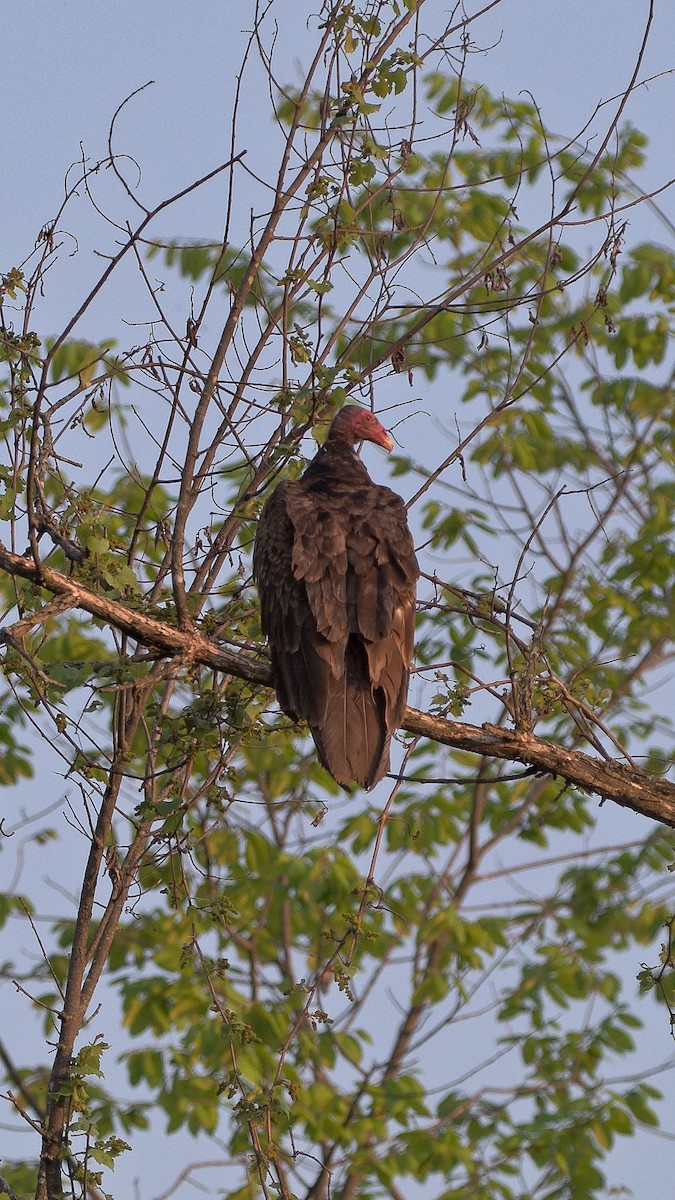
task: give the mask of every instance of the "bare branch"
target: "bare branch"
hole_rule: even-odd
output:
[[[571,784],[675,828],[675,785],[618,762],[594,760],[577,750],[568,750],[525,733],[507,730],[488,724],[477,727],[408,709],[402,728],[415,735],[480,755],[516,761],[567,780]],[[183,664],[196,663],[263,685],[271,685],[271,671],[268,665],[247,655],[219,648],[196,632],[180,630],[135,611],[117,601],[99,595],[42,564],[39,569],[31,559],[15,555],[0,545],[0,567],[39,584],[56,595],[67,596],[71,604],[110,624],[156,654],[179,658]]]

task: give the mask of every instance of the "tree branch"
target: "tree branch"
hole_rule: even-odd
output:
[[[521,731],[504,729],[490,724],[478,726],[433,716],[409,707],[402,726],[406,731],[455,748],[467,750],[475,754],[519,762],[564,779],[581,790],[591,792],[675,829],[675,784],[619,762],[596,759],[575,749],[571,750]],[[38,568],[32,558],[16,555],[0,544],[0,566],[10,574],[24,578],[56,595],[67,597],[72,605],[109,624],[161,656],[178,657],[187,663],[197,663],[257,684],[272,686],[271,667],[249,655],[217,646],[196,632],[180,630],[106,596],[100,595],[74,580],[42,564]],[[0,640],[6,641],[11,635],[11,628],[0,634]]]

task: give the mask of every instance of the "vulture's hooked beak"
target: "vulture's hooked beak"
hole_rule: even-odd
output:
[[[370,440],[384,449],[389,453],[394,449],[394,441],[388,432],[383,426],[379,425],[378,429],[374,429],[370,432],[368,440]]]

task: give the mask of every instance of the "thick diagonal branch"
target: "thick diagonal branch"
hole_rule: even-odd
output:
[[[596,759],[575,749],[568,749],[530,734],[489,725],[476,726],[435,716],[408,708],[402,726],[406,731],[433,741],[477,754],[522,763],[566,780],[573,786],[600,796],[675,829],[675,784],[619,762]],[[268,662],[216,645],[195,631],[183,631],[118,601],[96,593],[74,580],[42,564],[39,569],[31,558],[16,555],[0,545],[0,567],[9,573],[29,580],[53,594],[69,598],[71,605],[123,632],[160,657],[179,658],[186,663],[195,663],[262,685],[271,686],[271,671]]]

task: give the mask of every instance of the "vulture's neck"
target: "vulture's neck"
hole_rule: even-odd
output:
[[[328,484],[334,482],[339,485],[345,482],[359,484],[371,481],[366,468],[350,443],[337,439],[330,439],[318,452],[304,473],[303,479],[309,484],[322,482]]]

